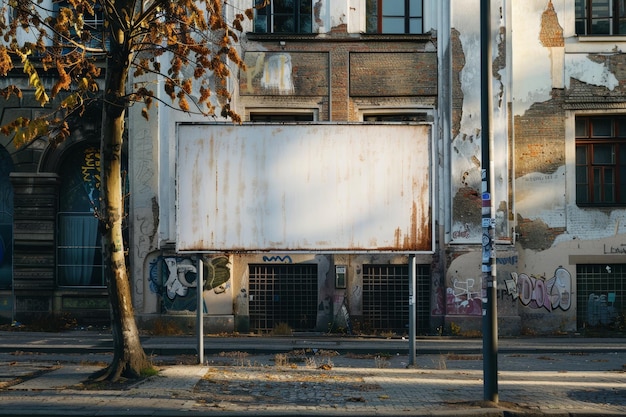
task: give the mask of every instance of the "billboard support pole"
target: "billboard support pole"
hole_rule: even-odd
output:
[[[203,268],[203,264],[202,257],[199,255],[197,265],[197,277],[196,281],[197,297],[197,333],[198,341],[197,339],[198,361],[201,366],[204,362],[204,339],[203,332],[204,328],[203,319],[203,289],[204,285]]]
[[[416,365],[416,307],[415,303],[416,275],[416,260],[414,254],[410,254],[408,259],[409,273],[409,365]]]

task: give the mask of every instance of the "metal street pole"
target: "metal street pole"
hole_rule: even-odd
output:
[[[492,215],[494,211],[494,201],[491,190],[491,186],[493,182],[493,163],[491,159],[492,137],[492,114],[493,108],[492,91],[491,8],[490,0],[481,0],[480,6],[481,42],[481,136],[482,158],[481,162],[482,190],[482,269],[483,303],[483,359],[484,381],[484,400],[498,403],[497,357],[498,353],[497,312],[497,303],[496,290],[497,290],[494,219]]]
[[[416,306],[415,302],[416,278],[416,260],[414,254],[410,254],[408,259],[409,273],[409,365],[416,365]]]

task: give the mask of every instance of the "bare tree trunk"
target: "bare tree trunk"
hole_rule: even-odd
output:
[[[114,30],[110,54],[107,60],[101,142],[101,226],[103,237],[103,262],[105,277],[108,287],[111,311],[111,325],[114,344],[114,356],[111,364],[94,378],[116,380],[121,376],[129,378],[138,378],[142,371],[150,368],[151,364],[141,344],[133,310],[131,288],[126,261],[126,253],[122,233],[122,223],[124,214],[122,181],[121,177],[125,111],[128,104],[125,94],[128,71],[128,61],[130,54],[123,35],[116,37]]]

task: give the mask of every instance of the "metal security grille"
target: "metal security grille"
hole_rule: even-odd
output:
[[[577,324],[579,329],[589,326],[609,326],[614,324],[623,312],[626,295],[626,264],[579,264],[577,268]]]
[[[314,329],[316,325],[318,293],[317,282],[317,265],[309,264],[249,264],[249,310],[251,331],[271,331],[278,323],[287,323],[293,331],[304,331]]]
[[[409,321],[409,305],[408,300],[409,296],[408,265],[363,265],[363,312],[364,330],[376,332],[386,332],[391,331],[398,334],[407,334]],[[430,269],[428,265],[418,265],[416,280],[416,325],[418,334],[428,333],[429,329],[430,305]]]

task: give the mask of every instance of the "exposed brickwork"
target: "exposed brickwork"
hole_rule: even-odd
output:
[[[394,53],[350,53],[350,96],[413,96],[420,95],[433,96],[437,94],[437,58],[435,54],[429,53]],[[397,74],[405,71],[410,72],[412,68],[413,72],[400,76]]]
[[[451,32],[452,56],[452,90],[453,94],[452,101],[452,133],[451,138],[454,139],[459,135],[463,109],[463,101],[464,97],[460,78],[461,72],[465,65],[465,57],[462,44],[460,38],[460,34],[457,29],[452,29]]]
[[[550,228],[546,223],[541,220],[534,220],[526,219],[519,215],[518,215],[516,231],[518,235],[518,242],[523,248],[540,251],[545,250],[551,247],[556,237],[564,233],[567,230],[563,227]]]
[[[244,57],[247,69],[242,75],[239,80],[241,95],[282,95],[278,89],[263,88],[264,69],[272,60],[280,62],[280,58],[289,59],[289,67],[291,71],[291,78],[294,89],[292,95],[297,96],[320,96],[328,93],[329,79],[328,81],[329,53],[310,53],[260,52],[248,51]]]
[[[562,100],[558,90],[554,90],[553,99],[542,103],[536,103],[522,116],[516,116],[514,120],[515,130],[515,174],[517,178],[533,172],[552,173],[565,163],[565,133],[564,114],[562,108]]]
[[[250,74],[241,73],[240,79],[241,105],[253,107],[278,107],[291,108],[295,105],[320,108],[319,120],[346,121],[359,121],[359,108],[392,105],[415,106],[436,105],[437,89],[437,59],[434,39],[424,36],[417,36],[399,41],[371,35],[356,39],[336,30],[322,39],[302,38],[285,38],[281,46],[279,38],[265,39],[250,42],[244,55]],[[276,53],[289,55],[292,69],[293,93],[261,88],[262,69],[256,63],[262,53],[262,60]],[[372,54],[373,58],[367,58],[368,54]]]
[[[557,14],[553,6],[552,1],[549,1],[548,5],[542,16],[541,20],[540,41],[544,47],[563,47],[564,45],[563,29],[559,23]]]
[[[604,86],[599,86],[588,84],[572,78],[570,81],[570,87],[565,93],[565,103],[567,108],[572,109],[585,109],[589,108],[602,109],[610,109],[612,105],[619,104],[623,107],[626,102],[626,54],[622,53],[607,55],[602,54],[588,55],[588,59],[606,66],[611,73],[616,77],[619,83],[612,91]]]

